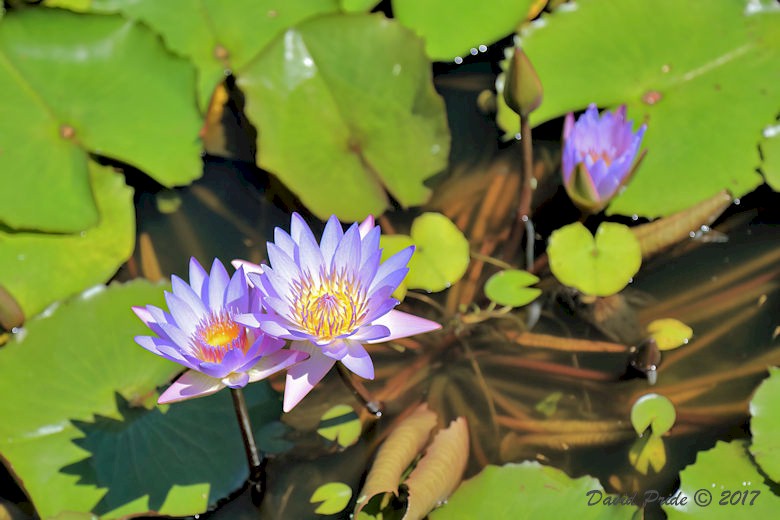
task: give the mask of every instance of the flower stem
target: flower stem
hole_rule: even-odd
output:
[[[249,467],[249,482],[252,501],[255,506],[259,506],[263,498],[265,491],[265,468],[266,460],[264,455],[258,450],[253,433],[246,403],[242,390],[238,388],[232,388],[231,393],[245,449],[247,460]]]
[[[516,215],[516,221],[511,234],[507,241],[505,249],[504,259],[513,263],[515,254],[527,229],[527,224],[531,217],[531,210],[534,186],[532,134],[529,116],[520,114],[520,123],[522,170],[522,181],[519,205]],[[529,240],[534,240],[532,235]],[[531,266],[526,265],[526,269]]]
[[[362,403],[369,413],[378,418],[383,415],[383,406],[381,402],[375,399],[361,382],[353,377],[347,368],[340,362],[336,364],[338,372],[342,380],[352,392]]]

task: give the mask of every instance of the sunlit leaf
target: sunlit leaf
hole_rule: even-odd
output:
[[[204,111],[215,87],[224,80],[226,70],[240,70],[259,54],[269,43],[278,38],[288,28],[316,15],[337,11],[338,5],[337,0],[267,0],[260,2],[256,0],[169,0],[162,2],[155,0],[114,0],[111,5],[130,18],[141,20],[162,35],[165,45],[174,52],[191,60],[198,69],[198,94],[200,106]]]
[[[579,520],[594,520],[631,519],[637,508],[629,505],[611,506],[601,505],[603,500],[617,498],[606,493],[596,478],[588,477],[572,479],[561,470],[534,462],[525,462],[521,464],[509,464],[500,467],[489,464],[476,476],[462,483],[445,505],[430,514],[431,520],[469,520],[477,518],[532,520],[556,520],[562,518],[575,518]],[[593,506],[588,505],[593,500]]]
[[[641,251],[639,243],[628,227],[618,223],[604,222],[597,229],[595,237],[579,222],[565,226],[553,232],[550,238],[547,250],[551,271],[562,284],[573,287],[587,294],[598,296],[608,296],[616,293],[623,289],[637,272],[641,264]]]
[[[379,449],[375,460],[367,476],[356,505],[355,514],[357,515],[369,500],[376,495],[382,493],[396,493],[403,473],[427,443],[431,433],[437,422],[436,414],[427,408],[427,404],[423,403],[408,417],[401,422],[391,433]]]
[[[329,482],[318,487],[314,492],[310,498],[310,503],[322,503],[315,509],[315,513],[323,515],[331,515],[343,511],[346,507],[352,496],[352,489],[347,484],[340,482]]]
[[[344,12],[366,12],[371,10],[378,4],[380,0],[339,0],[339,4]]]
[[[668,505],[662,506],[669,520],[691,519],[712,520],[732,520],[748,513],[751,518],[774,518],[780,507],[780,499],[766,483],[764,477],[749,457],[745,441],[738,440],[727,443],[720,440],[714,448],[699,453],[694,463],[686,467],[680,474],[680,496],[686,499],[686,504]]]
[[[540,289],[528,287],[540,281],[538,277],[524,270],[503,270],[491,276],[485,284],[484,289],[485,295],[492,301],[498,304],[513,307],[519,307],[527,304],[536,299],[542,292]]]
[[[653,393],[641,396],[632,406],[630,418],[635,431],[641,436],[646,431],[648,427],[652,427],[652,434],[659,437],[666,433],[674,424],[676,417],[676,412],[673,404],[667,397]]]
[[[641,474],[646,475],[651,467],[657,474],[666,465],[666,452],[663,439],[655,434],[651,434],[640,438],[635,441],[629,452],[629,460],[632,466]]]
[[[757,147],[762,129],[776,119],[780,89],[776,71],[780,69],[780,9],[766,9],[748,15],[745,1],[712,2],[708,0],[691,0],[681,9],[678,0],[625,0],[606,7],[601,1],[582,0],[544,16],[522,35],[521,44],[533,62],[544,86],[546,100],[530,117],[535,125],[596,102],[602,108],[614,108],[623,103],[628,104],[628,117],[638,123],[647,121],[648,127],[644,142],[648,155],[627,188],[607,209],[611,213],[657,216],[680,211],[724,188],[739,198],[762,182],[755,170],[760,163]],[[516,119],[502,102],[500,109],[501,126],[513,135],[518,127]]]
[[[414,520],[421,519],[437,505],[445,501],[452,493],[461,481],[469,456],[469,434],[468,423],[464,417],[460,417],[450,423],[448,427],[438,432],[415,468],[404,483],[408,490],[408,501],[407,510],[404,516],[404,520]]]
[[[676,319],[666,318],[668,319],[657,319],[648,324],[647,329],[648,334],[655,340],[656,344],[661,351],[670,350],[677,348],[688,343],[693,334],[692,328]]]
[[[318,217],[326,218],[333,214],[346,221],[362,220],[368,214],[381,214],[390,204],[387,192],[403,206],[420,205],[428,199],[429,191],[421,182],[446,167],[449,149],[449,133],[442,100],[433,88],[429,63],[423,52],[421,41],[399,24],[380,15],[331,15],[312,19],[290,29],[247,66],[237,71],[239,88],[246,94],[246,114],[258,130],[258,165],[276,174]]]
[[[24,332],[16,335],[0,351],[0,395],[7,397],[0,400],[0,454],[19,479],[41,518],[49,518],[63,511],[90,513],[106,518],[161,514],[173,516],[196,515],[242,486],[248,475],[246,459],[229,391],[168,406],[155,406],[159,387],[167,383],[183,367],[152,354],[134,343],[133,336],[150,332],[130,310],[131,305],[153,304],[164,307],[163,286],[140,281],[88,292],[60,306],[47,316],[27,321]],[[248,386],[244,392],[255,428],[279,418],[281,408],[278,396],[263,381]]]
[[[98,213],[90,188],[88,169],[88,153],[96,153],[123,161],[140,169],[167,186],[189,183],[201,174],[200,146],[197,137],[200,120],[194,101],[194,70],[188,62],[167,52],[155,34],[146,27],[117,16],[81,15],[59,9],[19,9],[7,14],[0,25],[0,90],[3,94],[4,111],[0,123],[0,172],[0,220],[13,228],[76,233],[98,223]]]
[[[467,269],[470,258],[468,241],[460,230],[444,215],[437,213],[424,213],[413,221],[410,232],[411,236],[399,235],[383,236],[381,244],[383,248],[383,260],[410,245],[415,245],[415,250],[409,265],[409,272],[404,282],[409,289],[424,289],[430,291],[441,291],[459,280]]]
[[[355,411],[351,406],[344,404],[340,404],[331,408],[322,415],[320,424],[317,431],[322,437],[336,442],[343,447],[348,447],[355,443],[359,438],[361,431],[361,424],[358,416]]]
[[[512,33],[528,14],[534,0],[495,0],[488,5],[468,0],[427,0],[423,2],[416,0],[392,0],[393,15],[402,23],[411,28],[426,41],[426,51],[432,59],[440,61],[450,61],[457,56],[462,56],[478,52],[480,45],[489,45],[501,38]]]
[[[12,233],[0,229],[0,282],[16,299],[27,317],[32,317],[54,302],[81,291],[93,285],[103,283],[112,277],[121,264],[132,254],[135,234],[135,218],[132,190],[125,185],[123,176],[106,167],[102,167],[90,161],[88,165],[91,184],[98,207],[100,219],[96,226],[76,234],[49,234],[22,232]]]
[[[750,406],[751,419],[750,428],[753,438],[750,450],[756,461],[764,472],[776,482],[780,483],[780,368],[770,367],[770,377],[760,384],[751,401]]]

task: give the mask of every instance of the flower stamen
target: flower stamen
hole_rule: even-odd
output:
[[[246,353],[249,346],[244,328],[233,320],[233,312],[223,309],[216,313],[213,312],[199,323],[192,335],[195,356],[200,360],[213,363],[220,363],[226,354],[237,347]]]

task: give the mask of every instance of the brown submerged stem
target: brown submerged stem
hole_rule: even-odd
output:
[[[361,402],[369,413],[378,418],[383,415],[383,405],[379,400],[375,399],[363,384],[359,380],[355,379],[349,371],[341,362],[336,364],[339,375],[344,383]]]
[[[251,422],[243,393],[240,388],[232,388],[231,393],[237,418],[243,441],[249,469],[249,482],[252,501],[255,506],[259,506],[262,501],[265,491],[265,470],[266,460],[264,454],[258,450],[252,430]]]
[[[529,116],[520,114],[520,138],[522,157],[522,183],[519,204],[516,216],[516,221],[511,234],[507,242],[504,259],[511,262],[526,232],[526,223],[530,220],[533,191],[534,187],[532,133]],[[527,270],[531,265],[525,265]]]

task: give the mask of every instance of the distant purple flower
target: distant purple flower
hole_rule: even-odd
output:
[[[190,369],[175,381],[159,398],[159,403],[167,403],[212,394],[225,387],[239,388],[268,376],[306,358],[306,353],[282,349],[284,341],[264,334],[256,328],[249,328],[235,321],[236,315],[260,310],[260,296],[256,290],[248,287],[243,268],[239,268],[231,278],[220,261],[215,258],[209,275],[193,257],[189,267],[189,285],[176,275],[172,276],[172,292],[165,292],[165,298],[170,313],[151,305],[144,307],[133,307],[134,312],[157,336],[137,336],[134,341],[153,353],[180,364]]]
[[[614,112],[605,111],[600,118],[595,104],[591,104],[586,111],[575,123],[573,113],[566,116],[563,134],[563,148],[562,161],[563,183],[572,201],[585,211],[594,213],[603,209],[630,177],[633,172],[634,162],[647,126],[642,125],[637,132],[632,132],[632,121],[625,120],[626,110],[625,104]]]
[[[413,247],[403,250],[380,264],[381,252],[379,248],[380,231],[371,217],[344,232],[336,216],[329,218],[319,245],[301,215],[293,214],[290,235],[276,227],[273,243],[268,243],[268,255],[271,266],[262,266],[262,273],[249,273],[248,277],[263,294],[265,313],[253,313],[238,317],[238,321],[252,327],[258,327],[269,335],[293,341],[291,348],[310,353],[309,359],[290,367],[287,372],[283,409],[288,412],[315,386],[338,361],[359,376],[369,379],[374,377],[373,362],[362,344],[382,342],[438,329],[440,324],[393,309],[399,302],[390,296],[408,273],[407,264],[413,252]]]

